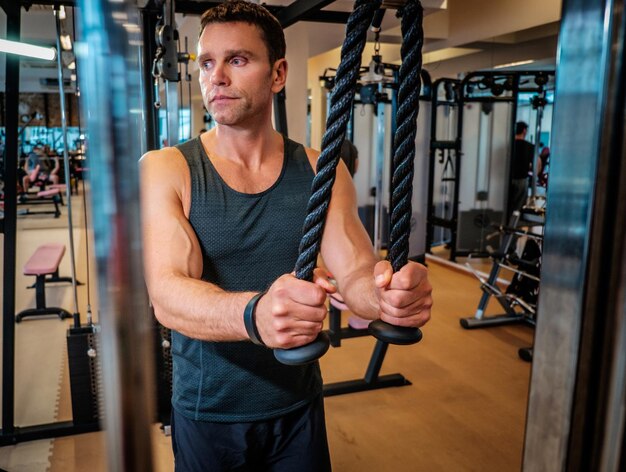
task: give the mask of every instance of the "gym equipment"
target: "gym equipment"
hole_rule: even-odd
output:
[[[559,39],[558,69],[555,94],[559,104],[554,108],[551,171],[545,232],[542,282],[539,311],[551,315],[542,317],[537,328],[531,379],[523,462],[525,471],[542,470],[579,470],[616,472],[626,470],[626,418],[623,412],[626,393],[626,326],[625,322],[626,264],[626,244],[623,223],[626,212],[626,179],[624,130],[626,106],[626,42],[626,25],[623,2],[588,0],[564,0]],[[571,79],[582,71],[586,71],[579,81]]]
[[[546,97],[546,91],[541,84],[548,81],[546,76],[540,76],[536,79],[539,81],[540,89],[536,95],[531,100],[531,106],[537,113],[536,119],[533,166],[533,174],[535,174],[538,168],[537,164],[540,152],[540,139],[542,128],[542,124],[544,112],[544,108],[548,105],[548,101]],[[535,201],[538,197],[537,188],[538,175],[533,175],[531,188],[531,205],[535,205]]]
[[[172,393],[172,371],[171,330],[159,324],[153,315],[154,323],[155,357],[156,377],[156,420],[161,423],[164,434],[168,437],[171,433],[171,427],[170,423],[172,407],[171,403]]]
[[[17,324],[24,318],[31,316],[54,315],[58,315],[61,320],[71,317],[71,314],[62,308],[56,307],[47,307],[45,297],[45,288],[46,282],[70,282],[73,280],[68,277],[60,277],[58,272],[60,263],[65,253],[65,246],[61,244],[45,244],[37,248],[25,265],[23,271],[24,275],[31,275],[36,277],[35,287],[36,293],[36,308],[23,310],[14,317]]]
[[[451,243],[451,235],[452,223],[458,219],[458,206],[452,203],[459,200],[459,184],[457,171],[460,167],[461,152],[460,141],[456,136],[459,101],[458,97],[460,80],[443,78],[435,81],[432,86],[430,152],[428,203],[427,246]],[[434,188],[435,182],[440,182],[440,187],[437,193]],[[444,121],[444,126],[440,126],[440,121]]]
[[[508,226],[495,226],[497,234],[502,235],[502,242],[499,250],[489,253],[494,262],[487,281],[472,268],[470,264],[466,264],[481,283],[482,295],[474,316],[460,319],[460,323],[463,328],[470,329],[493,327],[521,323],[535,327],[536,321],[541,265],[543,236],[527,229],[529,225],[535,228],[542,229],[543,223],[529,223],[526,218],[522,219],[523,212],[515,211],[511,217]],[[506,311],[503,315],[489,316],[483,315],[492,295]],[[515,275],[505,291],[501,290],[496,283],[501,270],[509,270]],[[523,348],[518,351],[521,358],[528,361],[532,360],[532,348]],[[515,244],[520,238],[524,241],[524,247],[521,256],[516,255]]]
[[[0,445],[13,445],[19,442],[63,436],[99,430],[99,425],[94,416],[84,415],[85,409],[78,408],[81,401],[88,401],[84,390],[75,391],[72,385],[73,420],[67,421],[18,427],[14,424],[15,388],[15,271],[17,198],[15,185],[5,186],[3,230],[4,234],[3,309],[3,325],[2,342],[3,346],[2,367],[2,429],[0,433]],[[7,56],[5,123],[6,123],[6,152],[4,162],[4,175],[7,182],[16,182],[16,175],[19,138],[17,124],[13,117],[18,116],[19,78],[19,60]],[[7,36],[13,39],[19,39],[22,2],[12,2],[1,5],[7,16]],[[70,348],[69,353],[70,372],[74,369],[74,352],[78,352],[80,356],[88,356],[87,351],[81,348],[77,351]],[[75,295],[77,281],[72,270],[72,281]],[[57,37],[59,29],[59,18],[55,15],[57,23]],[[75,308],[74,319],[80,318]],[[68,205],[72,204],[68,195]],[[91,376],[89,383],[96,378]],[[73,341],[68,340],[68,346]],[[92,412],[98,409],[93,407]]]
[[[142,103],[141,94],[152,81],[142,87],[140,69],[142,34],[139,24],[137,5],[131,2],[110,2],[106,0],[80,0],[81,14],[78,19],[83,42],[89,44],[89,56],[78,56],[81,65],[80,86],[85,110],[99,110],[86,116],[89,133],[89,161],[92,209],[99,288],[99,330],[100,354],[95,358],[101,360],[103,384],[102,389],[106,414],[102,415],[107,436],[108,467],[112,470],[144,471],[153,470],[150,435],[146,434],[154,420],[153,397],[154,360],[152,322],[148,308],[141,259],[141,240],[137,159],[146,151],[143,140],[144,124],[141,113],[142,105],[152,109],[153,101]],[[150,62],[144,62],[144,71],[149,74]]]
[[[70,170],[68,150],[69,149],[65,103],[65,92],[63,84],[63,74],[64,66],[60,55],[58,55],[58,68],[61,120],[63,132],[63,159],[66,182],[65,186],[67,205],[70,253],[71,280],[72,284],[74,309],[73,316],[73,325],[68,329],[66,337],[68,350],[68,361],[70,376],[70,385],[72,401],[72,416],[74,424],[82,424],[89,425],[98,424],[100,406],[98,402],[100,388],[99,383],[100,376],[96,333],[99,329],[92,324],[90,306],[88,304],[88,325],[82,326],[78,305],[77,284],[75,262],[75,256],[70,178],[71,174]],[[62,32],[60,16],[57,9],[55,9],[57,50],[61,50],[60,39]],[[85,203],[85,193],[83,187],[83,203]],[[90,291],[89,280],[86,291]],[[87,252],[87,262],[90,256]],[[86,204],[84,210],[86,212]]]
[[[365,44],[367,31],[372,21],[375,11],[380,7],[381,1],[366,2],[362,0],[357,0],[346,26],[346,37],[341,52],[341,61],[337,71],[336,85],[331,96],[331,107],[327,122],[327,128],[322,141],[322,151],[317,162],[317,172],[312,184],[311,195],[307,209],[302,238],[295,269],[296,277],[303,280],[312,280],[317,257],[321,243],[321,236],[335,176],[335,170],[340,158],[339,154],[341,145],[344,139],[349,113],[354,95],[361,57]],[[323,331],[314,342],[308,345],[292,349],[274,349],[275,358],[284,364],[293,365],[308,363],[316,360],[326,353],[330,345],[329,337]]]
[[[384,62],[379,50],[379,32],[374,33],[374,53],[368,66],[361,67],[352,111],[347,132],[350,140],[359,150],[359,171],[354,177],[354,183],[356,188],[359,216],[373,243],[375,252],[379,253],[383,249],[387,249],[389,240],[391,165],[391,158],[394,152],[394,141],[388,137],[395,135],[398,103],[399,73],[400,65]],[[426,230],[427,188],[428,163],[426,157],[427,137],[424,131],[430,129],[427,111],[424,115],[426,119],[420,120],[415,144],[416,150],[414,165],[417,170],[413,182],[411,226],[412,230],[409,239],[409,260],[423,262],[425,253],[425,239],[421,236]],[[420,74],[423,85],[419,99],[419,107],[429,109],[431,94],[431,80],[428,71],[422,69]],[[337,70],[329,67],[319,79],[329,93],[333,89]]]
[[[54,204],[54,210],[42,210],[34,211],[29,208],[25,209],[20,215],[47,214],[52,214],[56,218],[60,217],[61,213],[59,206],[63,204],[62,197],[59,189],[51,189],[37,192],[35,198],[25,195],[20,195],[17,204],[20,205],[33,205]]]
[[[72,281],[73,301],[74,310],[73,314],[75,327],[80,326],[80,316],[78,308],[78,299],[77,292],[75,254],[72,210],[70,185],[66,185],[66,192],[68,223],[68,228],[71,277]],[[63,76],[64,65],[61,54],[57,54],[57,71],[59,87],[59,96],[63,143],[63,156],[64,170],[66,178],[69,182],[70,173],[69,158],[68,152],[69,146],[67,138],[67,123],[65,103],[65,90]],[[57,51],[62,51],[60,40],[62,32],[61,21],[58,8],[55,11],[56,37],[56,43]]]
[[[554,71],[481,71],[470,73],[461,80],[443,78],[434,82],[432,91],[431,148],[430,155],[428,221],[426,248],[430,251],[433,246],[443,243],[450,248],[449,260],[455,261],[457,257],[476,255],[483,257],[488,256],[486,238],[491,232],[491,224],[505,224],[509,184],[510,150],[514,137],[514,125],[518,118],[519,110],[518,103],[522,94],[535,94],[539,97],[545,97],[547,89],[552,86]],[[541,132],[541,119],[546,102],[537,98],[537,133]],[[505,133],[498,131],[503,127],[507,128]]]
[[[323,387],[323,392],[326,397],[384,388],[410,385],[412,383],[401,374],[397,373],[380,376],[379,374],[388,348],[388,343],[377,340],[373,350],[363,378],[324,384]],[[349,320],[348,327],[341,327],[341,309],[333,303],[331,298],[329,313],[329,328],[326,332],[330,338],[330,342],[333,347],[340,347],[343,339],[367,336],[371,334],[367,326],[361,329],[354,329]]]
[[[176,28],[174,13],[175,9],[175,0],[162,0],[158,2],[162,8],[162,13],[160,21],[156,26],[156,42],[157,46],[153,60],[152,71],[155,101],[154,106],[157,110],[161,108],[159,88],[159,80],[163,81],[165,86],[166,108],[167,145],[172,146],[179,143],[180,113],[183,98],[181,76],[179,69],[179,64],[185,64],[185,80],[188,85],[188,99],[191,110],[191,76],[188,70],[188,64],[190,60],[195,60],[195,55],[188,52],[188,41],[185,37],[185,52],[178,52],[179,34]],[[180,82],[180,94],[177,86]]]
[[[317,163],[317,172],[313,182],[295,273],[298,278],[311,281],[321,243],[321,237],[335,177],[335,169],[340,158],[339,151],[344,138],[354,96],[358,73],[367,30],[371,23],[375,12],[380,6],[381,2],[366,2],[357,0],[348,21],[346,39],[342,47],[341,58],[331,99],[331,107],[322,143],[322,151]],[[421,2],[408,1],[399,11],[402,21],[403,44],[402,49],[403,64],[400,71],[401,83],[399,97],[398,128],[395,139],[391,243],[389,253],[394,271],[399,270],[408,260],[408,234],[410,230],[410,196],[413,173],[415,126],[420,85],[421,55],[420,51],[423,39]],[[288,365],[308,363],[318,359],[327,351],[330,343],[326,334],[322,332],[318,339],[309,345],[287,350],[275,349],[276,359]],[[421,330],[395,327],[379,320],[369,325],[370,332],[382,342],[413,343],[421,340]]]

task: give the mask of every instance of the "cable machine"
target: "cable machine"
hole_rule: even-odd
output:
[[[458,257],[473,255],[486,256],[488,243],[485,238],[491,233],[491,224],[506,224],[506,216],[511,148],[514,137],[514,125],[518,118],[519,95],[531,93],[543,98],[554,77],[554,71],[482,71],[470,73],[461,80],[441,79],[435,82],[432,95],[431,148],[430,159],[428,221],[426,248],[431,251],[433,246],[443,243],[450,249],[449,259],[453,261]],[[541,130],[541,115],[547,103],[541,98],[536,100],[538,117],[536,130]],[[539,138],[537,134],[534,138],[538,145]]]
[[[98,388],[96,372],[95,327],[92,323],[90,307],[88,307],[87,325],[82,325],[78,307],[72,213],[71,190],[68,150],[64,71],[66,67],[62,59],[60,40],[62,32],[60,7],[56,6],[54,14],[56,30],[56,54],[63,142],[64,146],[65,189],[67,202],[73,302],[73,324],[67,333],[68,356],[72,397],[72,420],[24,427],[16,427],[14,414],[15,398],[15,329],[16,223],[17,209],[16,178],[19,132],[17,127],[19,102],[19,56],[7,55],[6,64],[6,105],[5,110],[6,136],[6,149],[4,163],[5,193],[3,226],[4,242],[3,291],[3,329],[2,340],[3,348],[2,371],[2,429],[0,433],[0,445],[7,445],[25,441],[50,438],[99,430]],[[20,40],[21,2],[2,4],[7,17],[7,36],[15,40]]]
[[[375,44],[375,51],[369,64],[361,67],[353,108],[348,128],[349,139],[360,147],[359,172],[355,177],[355,184],[359,198],[359,215],[372,240],[375,250],[379,252],[387,248],[389,236],[391,165],[391,157],[394,151],[392,137],[396,131],[395,118],[398,106],[398,65],[384,62]],[[417,149],[415,165],[418,170],[415,175],[412,205],[414,210],[411,224],[412,232],[410,243],[410,259],[423,263],[425,254],[424,241],[418,235],[425,230],[426,197],[419,192],[425,187],[423,182],[428,172],[426,160],[421,151],[425,145],[426,137],[421,131],[428,127],[431,90],[431,79],[427,70],[421,69],[422,90],[420,96],[420,108],[424,109],[418,124]],[[333,89],[336,69],[328,68],[319,79],[329,93]]]

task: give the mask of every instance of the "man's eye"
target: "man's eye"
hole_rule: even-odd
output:
[[[245,59],[237,57],[238,58],[235,58],[231,59],[231,64],[235,65],[236,66],[244,65],[245,63]]]

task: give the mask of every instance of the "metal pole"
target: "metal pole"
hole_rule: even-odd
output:
[[[2,385],[2,436],[11,435],[14,431],[15,340],[15,297],[16,233],[17,191],[15,183],[17,178],[18,150],[18,128],[19,82],[20,55],[7,54],[6,59],[6,83],[5,96],[6,104],[4,121],[6,128],[6,143],[4,161],[4,170],[5,182],[12,183],[4,187],[4,215],[3,226],[4,238],[3,281]],[[20,5],[10,2],[6,2],[5,9],[7,20],[7,39],[20,41]]]
[[[56,26],[57,71],[59,86],[59,95],[61,118],[63,145],[63,151],[64,169],[66,185],[66,198],[68,219],[71,273],[73,293],[74,309],[73,314],[75,327],[80,327],[80,315],[78,307],[78,302],[75,263],[75,251],[73,229],[70,170],[68,150],[67,131],[67,125],[65,95],[63,76],[63,72],[64,66],[62,58],[62,50],[60,42],[61,25],[57,6],[54,13]]]
[[[544,105],[537,106],[537,116],[535,134],[534,152],[533,159],[531,176],[532,188],[532,205],[534,205],[537,195],[537,169],[538,157],[540,145],[540,134],[541,134]],[[539,96],[541,98],[545,98],[546,94],[544,90]]]
[[[158,113],[155,108],[154,103],[158,97],[155,96],[154,79],[152,75],[152,63],[156,50],[155,31],[157,23],[156,18],[156,14],[151,10],[141,10],[143,38],[142,53],[142,82],[144,102],[143,104],[144,120],[145,125],[143,134],[146,140],[145,147],[145,151],[160,149],[159,138],[159,126]]]
[[[173,146],[179,143],[179,125],[180,121],[179,112],[179,105],[178,82],[173,82],[165,79],[166,102],[167,122],[167,140],[168,138],[167,146]]]
[[[109,470],[140,472],[153,470],[150,426],[154,419],[154,376],[153,323],[148,309],[141,257],[141,236],[139,202],[138,165],[142,144],[138,137],[143,133],[140,66],[142,38],[137,9],[133,2],[113,2],[106,0],[81,0],[80,5],[81,55],[81,88],[88,132],[88,151],[91,181],[93,217],[98,278],[101,332],[100,355],[102,366],[106,434]]]
[[[511,216],[512,212],[509,215],[509,207],[511,203],[510,196],[511,190],[512,175],[511,171],[513,163],[513,158],[515,142],[518,107],[519,94],[520,78],[520,74],[515,74],[513,80],[513,87],[511,95],[513,97],[511,109],[511,119],[512,121],[510,129],[509,155],[508,164],[506,170],[506,174],[507,190],[504,197],[506,198],[504,208],[507,209],[503,213],[502,223],[505,224]]]
[[[178,83],[180,79],[178,72],[178,65],[177,44],[172,33],[166,47],[166,57],[171,59],[172,62],[167,65],[167,69],[164,73],[166,103],[167,123],[167,146],[173,146],[179,143],[180,112],[179,101],[183,99],[179,96],[178,87]],[[171,28],[171,33],[175,30],[174,5],[174,0],[165,0],[163,17],[165,27]]]
[[[615,471],[624,469],[618,465],[601,467],[596,461],[604,442],[599,425],[606,420],[602,406],[603,390],[602,381],[612,368],[609,359],[597,355],[611,346],[620,330],[608,301],[617,299],[617,294],[608,290],[611,285],[617,289],[616,273],[622,272],[622,291],[624,286],[623,265],[623,227],[623,185],[612,186],[620,164],[623,173],[623,155],[615,154],[616,142],[623,139],[624,120],[623,69],[624,20],[616,13],[623,10],[623,2],[591,0],[564,0],[560,31],[553,125],[551,175],[548,190],[540,291],[523,463],[523,471]],[[614,45],[611,41],[612,35],[621,29],[622,35]],[[623,422],[623,396],[619,401],[622,418],[611,418]]]

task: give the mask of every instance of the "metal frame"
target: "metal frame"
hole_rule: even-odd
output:
[[[0,434],[0,444],[8,444],[15,442],[14,437],[18,434],[14,424],[15,388],[15,326],[14,322],[15,310],[16,239],[17,195],[16,185],[6,185],[4,199],[5,205],[4,209],[3,286],[3,319],[2,348],[3,352],[2,369],[2,430]],[[20,57],[15,55],[6,55],[5,123],[6,135],[6,143],[4,163],[4,174],[6,182],[16,182],[17,174],[18,136],[19,73]],[[19,5],[6,2],[2,5],[7,17],[7,38],[19,41],[20,37],[21,10]]]
[[[460,178],[459,173],[461,153],[461,142],[459,137],[453,140],[437,140],[438,110],[440,106],[449,106],[459,109],[459,101],[454,99],[439,100],[439,86],[450,87],[455,95],[459,93],[461,81],[456,79],[441,78],[435,81],[432,86],[431,109],[431,134],[430,139],[428,196],[427,211],[426,251],[430,252],[434,239],[434,227],[441,227],[451,231],[451,248],[456,248],[456,232],[458,213],[458,201]],[[453,213],[450,219],[443,217],[436,216],[434,204],[435,174],[436,160],[440,157],[437,153],[442,153],[441,157],[448,162],[454,157],[453,177],[448,177],[454,186],[454,194],[452,198],[452,207]],[[457,120],[461,119],[457,114]],[[454,156],[449,155],[454,152]]]
[[[380,376],[379,375],[388,347],[388,343],[377,340],[374,347],[369,363],[363,378],[324,384],[323,391],[326,397],[373,390],[390,387],[394,387],[411,385],[412,383],[401,374],[397,373]],[[333,347],[341,347],[341,339],[346,339],[371,335],[368,329],[357,330],[350,327],[341,327],[341,311],[331,304],[329,312],[329,328],[327,332]]]
[[[442,227],[451,231],[450,252],[449,260],[455,261],[457,257],[463,257],[475,253],[471,251],[457,249],[459,214],[460,182],[461,176],[460,172],[463,152],[463,119],[465,103],[477,103],[512,102],[512,110],[511,143],[514,138],[517,113],[518,96],[520,92],[539,92],[539,87],[523,87],[519,80],[523,77],[554,76],[554,71],[545,71],[530,70],[526,71],[480,71],[469,73],[460,81],[453,79],[439,79],[433,84],[432,93],[431,151],[430,158],[428,220],[426,248],[428,252],[434,240],[434,227]],[[437,157],[437,152],[442,150],[454,153],[454,195],[452,201],[452,215],[450,219],[436,217],[433,203],[435,186],[434,177],[434,164]],[[437,106],[445,104],[456,107],[458,112],[456,139],[447,141],[437,141],[437,121],[436,117]],[[495,80],[510,79],[510,95],[506,96],[472,96],[471,88],[478,78]],[[439,101],[437,93],[440,86],[448,83],[452,84],[456,89],[454,100]],[[507,90],[503,89],[501,93]]]
[[[294,24],[311,13],[320,11],[324,7],[334,2],[334,0],[296,0],[275,14],[284,29]]]
[[[490,255],[493,260],[492,267],[487,280],[486,280],[468,265],[480,282],[483,293],[473,317],[460,318],[460,325],[466,329],[473,329],[493,327],[515,324],[526,324],[534,327],[536,323],[536,306],[527,303],[517,296],[505,293],[497,286],[498,277],[501,269],[505,269],[540,282],[538,277],[512,267],[506,262],[516,260],[509,257],[510,250],[517,240],[518,235],[535,239],[535,241],[542,241],[542,237],[523,230],[517,226],[520,219],[520,211],[514,211],[510,218],[508,226],[501,226],[497,229],[502,235],[501,245],[497,252]],[[492,296],[496,298],[504,310],[504,314],[489,316],[485,316],[485,311]],[[515,309],[516,305],[520,307],[521,311]]]
[[[273,13],[278,19],[283,27],[286,28],[300,21],[304,21],[328,23],[345,24],[349,16],[349,12],[326,10],[321,9],[335,1],[335,0],[296,0],[286,6],[281,6],[265,5],[267,9]],[[223,2],[215,1],[183,0],[176,0],[175,5],[175,12],[190,15],[200,15],[209,8],[213,7]],[[140,9],[152,9],[156,8],[156,0],[140,0],[137,2]]]
[[[73,421],[60,422],[22,427],[15,426],[15,304],[17,191],[15,185],[6,185],[5,190],[5,202],[3,228],[4,238],[3,252],[4,256],[3,267],[3,306],[2,321],[3,325],[2,342],[2,428],[0,432],[0,446],[15,444],[19,442],[58,437],[99,430],[98,423],[77,424]],[[15,55],[6,55],[6,88],[5,92],[6,102],[5,110],[6,148],[4,163],[5,182],[16,182],[16,175],[18,150],[18,137],[19,71],[20,57]],[[21,3],[3,2],[1,5],[7,15],[7,37],[16,40],[20,40]]]
[[[578,471],[594,470],[609,472],[623,471],[626,464],[625,419],[623,409],[626,387],[626,237],[621,227],[626,206],[626,143],[624,137],[626,102],[626,73],[624,59],[626,23],[624,2],[615,0],[564,0],[560,35],[552,147],[551,179],[548,194],[539,310],[542,314],[537,323],[523,465],[524,471],[547,470]]]

